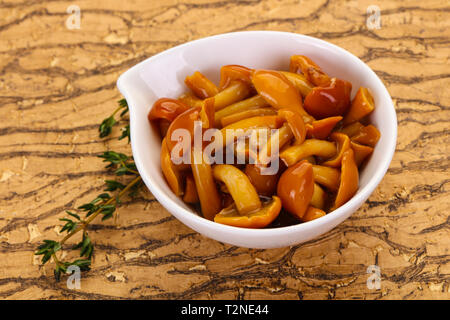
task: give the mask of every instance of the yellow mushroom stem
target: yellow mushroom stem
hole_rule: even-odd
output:
[[[214,180],[211,166],[204,161],[201,150],[197,150],[197,148],[192,148],[191,153],[192,159],[191,163],[192,173],[194,178],[195,184],[200,202],[202,214],[206,219],[213,220],[215,215],[221,210],[221,199]]]
[[[280,71],[300,92],[303,97],[306,97],[310,92],[313,89],[314,85],[309,82],[304,75],[294,73],[285,71]]]
[[[313,165],[313,171],[314,181],[319,184],[333,191],[337,191],[339,187],[341,172],[340,174],[340,170],[333,168],[325,166],[317,165]]]
[[[311,155],[318,156],[325,158],[329,158],[335,155],[337,151],[335,143],[323,140],[313,139],[306,139],[303,143],[299,145],[295,145],[285,149],[280,153],[280,157],[284,162],[287,166],[291,166],[303,159]]]
[[[240,81],[233,81],[232,84],[214,96],[215,105],[215,111],[220,110],[230,105],[246,98],[250,93],[250,84]]]
[[[233,199],[239,214],[244,215],[257,210],[261,209],[261,202],[257,193],[246,174],[237,168],[231,165],[222,164],[214,166],[213,171],[213,175],[216,180],[223,182],[226,186]]]
[[[275,109],[268,107],[264,108],[251,109],[240,112],[235,113],[221,118],[221,123],[222,127],[224,127],[233,123],[249,118],[259,116],[276,115],[277,113]]]
[[[322,209],[324,208],[326,199],[326,194],[324,190],[316,183],[314,185],[314,190],[312,198],[310,202],[310,205],[317,208]],[[314,168],[313,170],[313,176],[314,174]]]
[[[232,104],[222,109],[215,112],[215,119],[216,123],[220,123],[221,119],[227,116],[237,113],[249,110],[262,108],[269,106],[269,105],[265,99],[259,95],[256,95],[252,97]]]

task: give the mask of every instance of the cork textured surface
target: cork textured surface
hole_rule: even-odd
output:
[[[449,166],[450,78],[449,47],[450,8],[447,1],[353,1],[335,0],[313,1],[238,0],[90,1],[3,1],[0,6],[0,299],[403,299],[450,299],[450,177]],[[43,239],[57,239],[64,212],[90,200],[103,189],[103,180],[111,177],[97,155],[108,148],[130,154],[131,150],[125,140],[117,141],[120,131],[116,128],[111,138],[98,139],[98,124],[115,109],[120,96],[116,86],[118,76],[136,63],[173,46],[206,36],[241,30],[274,30],[294,32],[317,37],[343,47],[367,63],[384,82],[394,101],[398,118],[398,140],[396,153],[386,176],[364,206],[337,228],[312,241],[293,247],[266,250],[246,249],[227,245],[205,238],[182,224],[168,213],[147,190],[136,199],[125,201],[114,221],[94,222],[89,234],[96,247],[91,271],[82,275],[81,289],[69,289],[65,281],[54,282],[51,265],[41,266],[33,252]],[[81,9],[80,29],[67,29],[67,8],[73,4]],[[379,7],[380,29],[368,27],[367,8],[374,4]],[[367,281],[373,264],[380,270],[381,288],[368,288]]]

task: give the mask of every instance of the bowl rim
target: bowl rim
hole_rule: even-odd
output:
[[[366,186],[359,188],[356,194],[342,206],[322,217],[311,221],[283,227],[255,229],[236,227],[217,223],[209,220],[182,207],[175,202],[147,176],[141,174],[143,165],[137,155],[137,143],[139,139],[133,125],[138,120],[133,111],[133,103],[129,103],[130,113],[130,136],[132,152],[135,159],[136,166],[146,186],[154,196],[171,214],[180,219],[185,224],[199,232],[192,226],[201,225],[212,231],[216,231],[230,235],[241,235],[245,232],[248,237],[272,236],[282,233],[286,235],[303,231],[307,229],[312,229],[333,225],[332,229],[342,222],[359,209],[375,190],[387,172],[395,152],[397,140],[397,116],[391,97],[383,82],[369,66],[352,53],[334,44],[318,38],[296,33],[280,31],[257,30],[253,31],[244,31],[232,32],[209,36],[184,43],[165,50],[146,59],[133,66],[119,76],[116,86],[128,102],[134,100],[129,96],[124,84],[128,75],[145,63],[149,63],[157,59],[170,54],[174,51],[199,43],[207,41],[246,35],[258,35],[265,34],[273,36],[289,36],[326,46],[341,53],[351,56],[356,63],[380,82],[383,96],[389,98],[384,102],[389,104],[389,113],[385,118],[392,122],[393,134],[388,140],[387,152],[374,175],[370,178]],[[323,232],[313,238],[318,237]]]

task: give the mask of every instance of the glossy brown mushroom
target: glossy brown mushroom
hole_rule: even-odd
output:
[[[332,211],[341,206],[349,200],[358,191],[359,175],[358,168],[355,162],[354,157],[353,149],[349,149],[344,152],[342,160],[340,182],[338,191]]]
[[[198,98],[205,99],[216,95],[219,91],[216,85],[200,72],[196,71],[194,74],[185,78],[185,83],[192,91]]]
[[[311,91],[305,98],[304,103],[304,109],[310,114],[317,119],[321,119],[336,116],[344,116],[350,105],[350,97],[352,86],[350,82],[341,79],[333,78],[329,85],[325,87],[314,87]]]
[[[275,220],[278,216],[281,210],[282,206],[280,198],[276,196],[273,196],[271,201],[263,204],[262,208],[253,212],[249,213],[245,215],[241,215],[237,210],[235,204],[233,204],[228,207],[224,209],[215,216],[214,221],[218,223],[237,227],[252,228],[263,228],[267,226]]]
[[[313,196],[314,188],[314,182],[312,166],[308,161],[304,160],[286,169],[281,176],[277,188],[277,194],[280,198],[285,209],[297,218],[301,219],[305,213]]]

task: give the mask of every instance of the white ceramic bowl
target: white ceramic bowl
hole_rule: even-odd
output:
[[[363,204],[375,189],[387,171],[395,150],[397,133],[396,113],[389,94],[382,82],[368,66],[348,51],[322,40],[298,34],[268,31],[251,31],[224,34],[205,38],[177,46],[149,58],[133,67],[120,76],[117,82],[119,90],[127,100],[130,110],[131,140],[133,155],[138,169],[146,185],[158,201],[177,218],[186,225],[207,237],[229,244],[253,248],[272,248],[288,246],[308,241],[332,229],[345,220]],[[160,166],[160,137],[149,125],[147,115],[154,101],[162,97],[176,97],[187,90],[184,84],[185,77],[198,70],[217,83],[219,79],[219,67],[229,64],[238,64],[253,68],[288,70],[290,55],[299,54],[308,56],[330,75],[350,81],[353,85],[352,98],[360,86],[368,87],[373,95],[376,107],[371,116],[371,122],[381,131],[381,137],[370,159],[360,174],[360,186],[355,196],[341,207],[323,217],[309,222],[286,227],[262,229],[247,229],[223,225],[205,219],[194,212],[172,193],[163,176]]]

